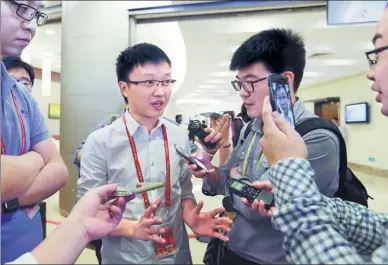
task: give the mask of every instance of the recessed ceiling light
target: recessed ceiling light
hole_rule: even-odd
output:
[[[313,47],[311,50],[316,53],[329,53],[334,51],[334,49],[328,45],[318,45],[320,46]]]
[[[318,63],[321,63],[326,66],[347,66],[354,65],[358,63],[358,61],[353,59],[325,59],[327,60],[323,60],[320,62]]]
[[[233,74],[233,72],[218,72],[210,74],[215,77],[231,77],[235,76]]]
[[[48,29],[44,32],[48,35],[52,35],[56,34],[56,31],[51,29]]]
[[[199,85],[198,88],[205,89],[213,89],[219,87],[215,85]]]
[[[317,77],[322,76],[322,73],[318,72],[304,72],[303,76],[306,77]]]
[[[212,79],[204,81],[207,83],[216,84],[221,84],[227,82],[225,80],[215,79]]]

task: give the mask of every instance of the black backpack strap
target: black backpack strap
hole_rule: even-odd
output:
[[[338,190],[340,193],[343,189],[346,181],[347,163],[347,158],[346,145],[343,137],[340,131],[336,125],[330,121],[318,117],[314,118],[307,119],[296,125],[295,129],[302,137],[306,134],[314,130],[320,129],[324,129],[329,131],[336,135],[338,139],[340,146],[340,154],[339,177],[339,186]]]
[[[252,127],[254,119],[251,119],[248,123],[245,129],[243,138],[240,141],[240,146],[243,145],[243,144],[245,140],[248,136],[252,129]]]

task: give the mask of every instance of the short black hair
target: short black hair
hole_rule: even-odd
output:
[[[301,83],[306,62],[306,54],[305,45],[302,37],[298,34],[289,29],[278,28],[274,28],[259,32],[248,39],[237,49],[232,58],[230,66],[230,70],[233,71],[239,70],[255,63],[263,63],[269,72],[280,74],[286,71],[291,71],[294,75],[294,91],[296,93]]]
[[[135,67],[139,66],[143,66],[148,63],[158,64],[159,63],[166,62],[171,68],[171,62],[169,58],[165,52],[161,49],[155,45],[147,43],[140,43],[128,48],[121,52],[116,61],[116,73],[118,82],[122,81],[125,82],[129,81],[128,77]],[[127,98],[123,96],[126,104],[128,103]]]
[[[2,58],[3,64],[4,62],[5,67],[8,71],[12,69],[23,68],[28,74],[30,78],[32,85],[34,84],[35,77],[34,68],[29,64],[23,61],[20,57],[16,56],[5,56]]]

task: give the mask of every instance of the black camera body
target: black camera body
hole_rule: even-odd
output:
[[[189,138],[192,139],[193,139],[195,135],[205,147],[209,150],[215,149],[217,145],[216,143],[206,142],[203,140],[210,134],[206,132],[205,132],[200,121],[198,120],[193,120],[191,121],[190,121],[188,129],[189,129]]]

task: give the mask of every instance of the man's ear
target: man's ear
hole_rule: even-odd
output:
[[[119,84],[121,94],[126,97],[128,98],[128,93],[129,87],[127,83],[122,81],[121,81],[117,84]]]
[[[294,74],[292,72],[288,71],[284,72],[283,75],[287,77],[289,85],[291,97],[292,103],[293,105],[296,101],[295,91],[294,88]]]

